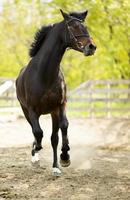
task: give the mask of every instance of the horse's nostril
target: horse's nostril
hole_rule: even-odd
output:
[[[89,46],[90,49],[95,50],[96,50],[97,47],[95,45],[91,44]]]
[[[94,49],[96,50],[97,46],[94,45]]]

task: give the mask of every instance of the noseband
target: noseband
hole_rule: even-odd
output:
[[[78,38],[80,38],[85,37],[89,39],[90,38],[87,34],[83,34],[75,35],[72,31],[70,26],[69,25],[70,22],[74,20],[81,22],[83,22],[83,21],[76,18],[73,18],[68,21],[66,23],[67,31],[68,29],[70,39],[72,39],[75,43],[77,47],[81,50],[83,50],[84,46],[81,41],[80,43],[78,40]],[[67,39],[66,38],[67,38],[65,33],[65,41],[67,42]]]

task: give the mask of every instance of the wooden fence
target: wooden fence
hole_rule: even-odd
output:
[[[130,118],[130,80],[95,80],[91,81],[88,81],[82,84],[74,90],[69,92],[68,93],[68,115],[80,117],[87,117],[92,118],[103,117],[112,118],[110,117],[126,118]],[[0,112],[7,112],[11,111],[11,112],[19,110],[19,104],[16,97],[15,86],[15,80],[13,79],[0,79]]]
[[[82,84],[77,88],[76,89],[69,93],[69,109],[73,112],[80,112],[82,116],[86,116],[90,118],[99,117],[105,117],[109,118],[113,117],[124,118],[130,118],[130,80],[96,80],[94,81],[88,81]]]
[[[18,107],[18,104],[16,96],[15,83],[15,79],[11,78],[13,79],[4,78],[0,78],[0,112],[8,112],[16,109],[13,108]]]

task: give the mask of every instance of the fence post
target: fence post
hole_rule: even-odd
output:
[[[107,118],[110,119],[111,117],[111,108],[110,97],[111,97],[110,93],[111,85],[109,81],[107,83],[107,94],[106,92],[107,103],[106,107],[107,111]]]
[[[89,110],[89,118],[93,118],[94,116],[94,112],[93,99],[93,91],[92,90],[93,86],[92,81],[89,88],[89,101],[90,105]]]

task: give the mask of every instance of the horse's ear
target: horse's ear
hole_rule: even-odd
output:
[[[88,10],[86,10],[86,11],[81,13],[81,17],[83,21],[84,21],[87,16],[88,12]]]
[[[62,10],[61,8],[60,11],[62,15],[65,20],[69,20],[71,18],[69,14],[68,14],[63,11]]]

